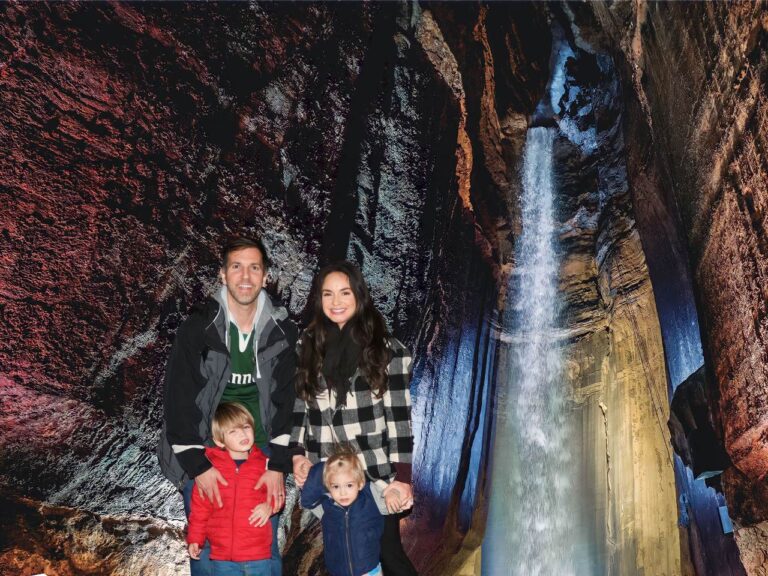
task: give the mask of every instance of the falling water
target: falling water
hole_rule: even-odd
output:
[[[508,391],[500,397],[493,455],[490,511],[483,553],[483,575],[565,576],[585,572],[576,568],[578,549],[576,531],[578,514],[571,452],[573,443],[568,424],[560,345],[557,337],[559,316],[558,277],[559,270],[554,213],[555,191],[553,181],[552,153],[554,129],[534,128],[528,132],[524,156],[522,201],[522,232],[518,239],[515,270],[510,287],[511,306],[507,310],[503,328],[507,369],[499,372],[498,389]]]

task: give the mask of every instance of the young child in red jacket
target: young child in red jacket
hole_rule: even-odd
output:
[[[269,522],[271,509],[266,500],[266,488],[254,490],[255,485],[266,469],[267,459],[261,450],[254,445],[254,421],[248,410],[239,403],[222,403],[217,408],[212,425],[212,436],[217,448],[206,448],[206,456],[214,466],[224,477],[227,483],[219,485],[222,504],[221,509],[193,489],[187,539],[189,556],[197,560],[207,538],[211,547],[210,558],[213,562],[214,574],[241,574],[247,567],[247,573],[256,576],[270,576],[272,532]],[[252,512],[256,520],[253,525],[248,522]]]

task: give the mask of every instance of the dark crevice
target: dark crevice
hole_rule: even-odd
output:
[[[357,185],[363,142],[366,136],[370,113],[375,109],[378,99],[391,90],[393,69],[396,55],[396,46],[393,38],[396,28],[397,4],[382,4],[376,16],[374,28],[360,73],[355,83],[349,111],[349,120],[346,126],[338,170],[324,232],[321,265],[329,262],[346,258],[351,234],[359,204]],[[388,98],[382,98],[385,103]]]

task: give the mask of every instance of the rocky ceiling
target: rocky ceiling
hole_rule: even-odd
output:
[[[581,416],[586,466],[596,478],[588,503],[608,510],[595,521],[596,554],[605,570],[623,574],[761,574],[766,570],[768,442],[766,175],[768,11],[763,3],[659,3],[622,0],[608,3],[516,3],[0,4],[0,436],[0,571],[15,574],[175,574],[184,571],[182,503],[155,464],[163,364],[176,329],[191,305],[215,287],[218,249],[223,237],[242,232],[262,235],[276,264],[270,286],[301,325],[311,276],[322,262],[346,256],[360,263],[389,325],[416,353],[413,383],[417,505],[403,529],[406,547],[424,575],[479,572],[478,548],[485,532],[494,451],[504,347],[498,319],[514,294],[515,242],[520,232],[520,165],[525,136],[540,100],[558,90],[545,115],[560,133],[555,150],[562,196],[558,213],[564,255],[560,285],[566,300],[568,385]],[[286,574],[317,574],[321,569],[317,528],[295,508],[283,517]],[[727,503],[736,535],[723,535],[717,510]],[[644,533],[666,534],[663,555]],[[714,465],[705,456],[717,448],[725,455]],[[725,468],[705,483],[696,474]]]

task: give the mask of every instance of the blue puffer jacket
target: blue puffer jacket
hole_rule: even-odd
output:
[[[326,567],[332,576],[360,576],[374,569],[380,562],[380,543],[384,527],[384,518],[376,504],[369,483],[365,485],[354,502],[347,509],[334,502],[323,486],[322,479],[324,463],[318,463],[311,468],[301,494],[301,507],[309,510],[322,505],[322,525],[324,548],[324,556]]]

